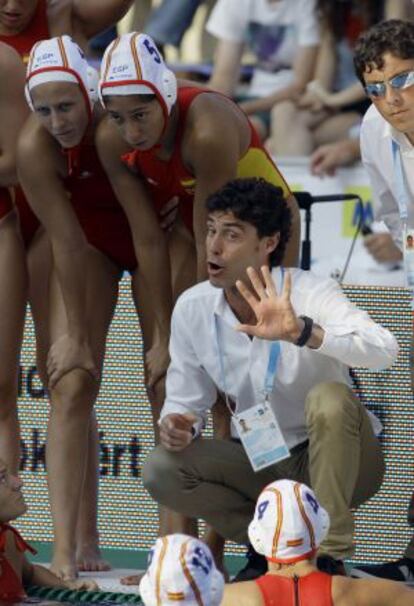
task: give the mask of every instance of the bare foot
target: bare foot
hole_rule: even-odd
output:
[[[112,568],[111,564],[105,560],[101,556],[100,549],[96,545],[90,546],[85,545],[78,548],[76,556],[76,560],[78,569],[80,571],[99,572],[111,570]]]
[[[145,573],[144,571],[140,571],[138,574],[132,575],[125,577],[121,578],[120,583],[124,585],[139,585],[140,582]]]
[[[64,581],[74,581],[78,576],[78,570],[75,561],[71,558],[64,556],[54,555],[51,564],[50,569],[56,576]]]

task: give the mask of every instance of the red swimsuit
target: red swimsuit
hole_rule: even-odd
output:
[[[115,195],[98,157],[96,149],[93,145],[82,144],[76,148],[63,153],[67,154],[69,175],[63,181],[80,224],[89,243],[111,259],[120,269],[133,271],[137,265],[131,231],[127,218]],[[17,190],[16,202],[21,222],[21,230],[25,245],[29,245],[40,224],[27,202],[23,194]]]
[[[305,576],[293,578],[269,574],[264,575],[255,580],[262,594],[265,606],[333,606],[332,595],[332,576],[318,571],[315,571]]]
[[[179,108],[178,123],[172,156],[167,162],[156,157],[157,149],[146,151],[135,150],[123,156],[123,161],[145,179],[157,211],[174,196],[178,196],[180,200],[180,213],[186,226],[192,231],[193,227],[193,204],[196,182],[195,176],[188,170],[183,161],[181,152],[187,114],[192,103],[199,94],[219,94],[202,88],[190,87],[183,87],[178,89],[177,103]],[[289,188],[275,165],[263,147],[255,130],[251,125],[251,139],[249,147],[243,157],[238,161],[237,177],[262,177],[266,180],[281,187],[286,195],[290,194]]]
[[[9,562],[5,554],[7,543],[7,536],[10,531],[14,534],[15,545],[16,549],[22,553],[29,551],[34,554],[36,551],[28,545],[14,528],[7,524],[0,524],[0,602],[18,602],[22,600],[26,597],[22,582]]]
[[[0,34],[0,41],[1,41],[13,47],[21,56],[25,64],[28,62],[30,51],[34,44],[41,40],[50,38],[47,14],[47,7],[46,0],[38,0],[37,7],[32,19],[26,28],[20,33],[13,35],[8,35]]]
[[[4,187],[0,187],[0,218],[1,218],[8,214],[13,207],[11,196],[8,189]]]
[[[26,28],[21,32],[17,34],[11,35],[0,34],[0,40],[12,47],[18,52],[25,64],[28,62],[30,51],[33,45],[40,40],[50,38],[47,14],[47,7],[46,0],[38,0],[37,7],[32,19]],[[0,219],[7,215],[13,207],[12,200],[6,188],[0,188]],[[17,196],[22,197],[24,193],[20,192],[16,192]],[[25,218],[21,218],[22,223]]]

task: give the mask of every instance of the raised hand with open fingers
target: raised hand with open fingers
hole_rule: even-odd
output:
[[[297,317],[291,302],[291,273],[285,269],[282,290],[278,295],[269,267],[263,266],[260,274],[250,266],[246,271],[253,288],[253,293],[240,279],[236,283],[237,289],[252,309],[255,314],[257,321],[256,325],[239,324],[235,329],[249,335],[268,340],[280,340],[295,343],[300,335],[303,328],[303,320]]]

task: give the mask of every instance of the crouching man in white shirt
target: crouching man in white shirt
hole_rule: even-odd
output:
[[[185,515],[205,519],[222,537],[247,544],[247,528],[254,511],[255,501],[265,485],[279,479],[286,478],[310,484],[331,518],[331,528],[319,551],[340,560],[353,553],[353,519],[350,509],[357,507],[378,492],[384,473],[383,455],[369,417],[350,387],[349,365],[381,370],[391,365],[399,349],[394,337],[348,300],[336,282],[296,269],[284,270],[279,267],[290,232],[290,213],[280,189],[260,179],[239,179],[229,183],[208,199],[207,259],[209,280],[194,286],[180,296],[173,313],[170,346],[171,363],[167,375],[167,394],[160,421],[160,445],[148,456],[143,473],[144,484],[156,501]],[[217,399],[217,392],[223,393],[233,414],[232,440],[205,439],[199,435],[209,411]],[[262,300],[262,314],[259,318],[236,286],[236,281],[245,279],[248,266],[257,270],[265,265],[271,266],[266,287],[252,272],[257,300]],[[260,325],[266,322],[266,305],[271,296],[274,342],[260,338]]]

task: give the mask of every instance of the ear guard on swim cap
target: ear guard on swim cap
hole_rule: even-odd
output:
[[[317,549],[327,534],[329,527],[329,515],[317,500],[313,491],[305,485],[289,480],[280,480],[272,483],[265,487],[257,500],[254,517],[248,528],[248,535],[251,543],[256,552],[265,556],[268,560],[278,563],[292,563],[313,557]]]
[[[68,35],[40,41],[33,46],[30,53],[26,75],[25,96],[30,109],[34,110],[30,91],[37,85],[52,82],[72,82],[79,85],[83,94],[90,114],[97,99],[97,86],[99,78],[97,71],[88,64],[82,50]]]
[[[121,36],[112,42],[107,48],[103,57],[101,71],[101,79],[99,83],[99,96],[101,103],[105,106],[104,96],[109,95],[128,95],[151,94],[156,96],[162,107],[166,118],[168,117],[177,98],[177,81],[175,75],[166,65],[152,38],[148,35],[132,32]]]
[[[217,570],[211,553],[207,545],[195,538],[179,534],[159,538],[150,554],[149,566],[147,571],[141,580],[139,588],[141,598],[146,606],[176,606],[178,602],[183,606],[219,606],[222,600],[224,588],[224,580],[222,574]]]

